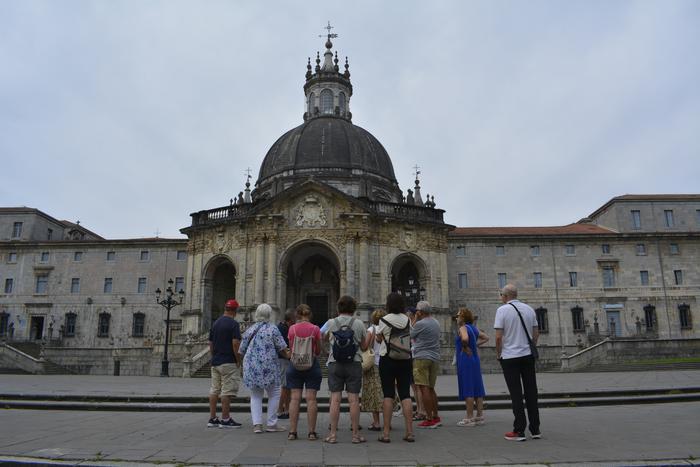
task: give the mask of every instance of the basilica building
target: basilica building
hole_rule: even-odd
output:
[[[537,309],[543,365],[556,370],[562,361],[607,339],[628,340],[634,348],[652,341],[681,356],[684,343],[700,341],[697,320],[700,290],[700,195],[622,195],[570,225],[551,227],[455,227],[445,222],[445,212],[436,206],[435,198],[423,193],[417,170],[413,186],[399,187],[390,156],[375,135],[352,123],[351,100],[353,93],[348,60],[340,63],[329,33],[323,55],[308,61],[303,89],[306,97],[302,123],[278,137],[262,160],[256,182],[246,181],[244,189],[226,205],[191,213],[191,224],[181,230],[187,239],[106,239],[81,225],[56,219],[35,208],[0,207],[0,368],[17,368],[29,372],[61,371],[94,374],[158,374],[162,360],[169,360],[172,374],[191,376],[208,363],[206,336],[213,321],[222,314],[224,301],[234,297],[242,305],[238,318],[246,327],[257,304],[269,303],[279,314],[302,303],[310,304],[318,325],[333,317],[338,296],[351,294],[358,302],[357,317],[366,321],[372,310],[382,306],[389,291],[403,293],[409,305],[428,299],[442,325],[445,369],[449,369],[454,324],[451,318],[458,307],[467,306],[478,315],[478,325],[489,332],[499,303],[498,290],[509,282],[518,286],[521,298]],[[167,277],[173,279],[171,290],[184,292],[182,303],[167,313],[154,297],[156,287],[165,290]]]

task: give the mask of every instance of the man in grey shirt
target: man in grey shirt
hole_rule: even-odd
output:
[[[438,321],[431,316],[431,305],[426,301],[420,301],[416,306],[416,321],[411,330],[411,334],[413,353],[413,373],[414,381],[419,391],[427,417],[424,421],[418,424],[418,428],[436,428],[442,425],[438,412],[437,396],[434,389],[437,376],[440,370],[440,337],[441,329]]]

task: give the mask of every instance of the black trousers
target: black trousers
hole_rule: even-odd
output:
[[[520,433],[524,433],[526,427],[525,406],[527,409],[527,420],[529,420],[529,428],[532,434],[536,434],[540,433],[540,424],[538,406],[538,397],[535,366],[535,359],[529,356],[509,359],[501,359],[500,361],[504,376],[510,395],[512,403],[512,408],[515,418],[513,427],[515,432]],[[525,400],[525,405],[523,402],[523,395]]]

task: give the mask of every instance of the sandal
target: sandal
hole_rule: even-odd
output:
[[[391,441],[391,439],[382,435],[380,435],[378,439],[379,442],[386,443],[390,443]]]
[[[297,432],[291,432],[291,430],[288,434],[288,440],[291,441],[296,440],[298,439]]]
[[[352,444],[356,444],[365,443],[366,441],[366,440],[363,436],[359,435],[356,435],[352,437]]]
[[[373,424],[368,427],[369,432],[370,431],[382,431],[382,427],[381,426],[377,426]]]
[[[404,442],[405,441],[411,443],[415,442],[415,439],[413,434],[408,434],[403,437]]]
[[[324,442],[330,444],[336,444],[337,442],[336,436],[334,435],[328,435],[328,436],[324,438]]]
[[[316,432],[314,431],[308,433],[308,439],[313,441],[318,439],[318,436]]]
[[[413,417],[413,421],[424,421],[427,419],[425,415],[420,414],[416,413]]]

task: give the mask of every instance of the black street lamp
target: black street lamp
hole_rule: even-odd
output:
[[[181,305],[183,302],[185,293],[182,289],[178,292],[179,300],[173,298],[174,294],[173,287],[174,282],[171,277],[168,282],[168,286],[165,292],[165,297],[162,301],[161,298],[162,291],[158,288],[155,292],[156,296],[156,302],[167,310],[165,340],[164,354],[162,362],[161,372],[160,377],[169,377],[169,371],[168,349],[169,337],[170,310],[176,306]]]

